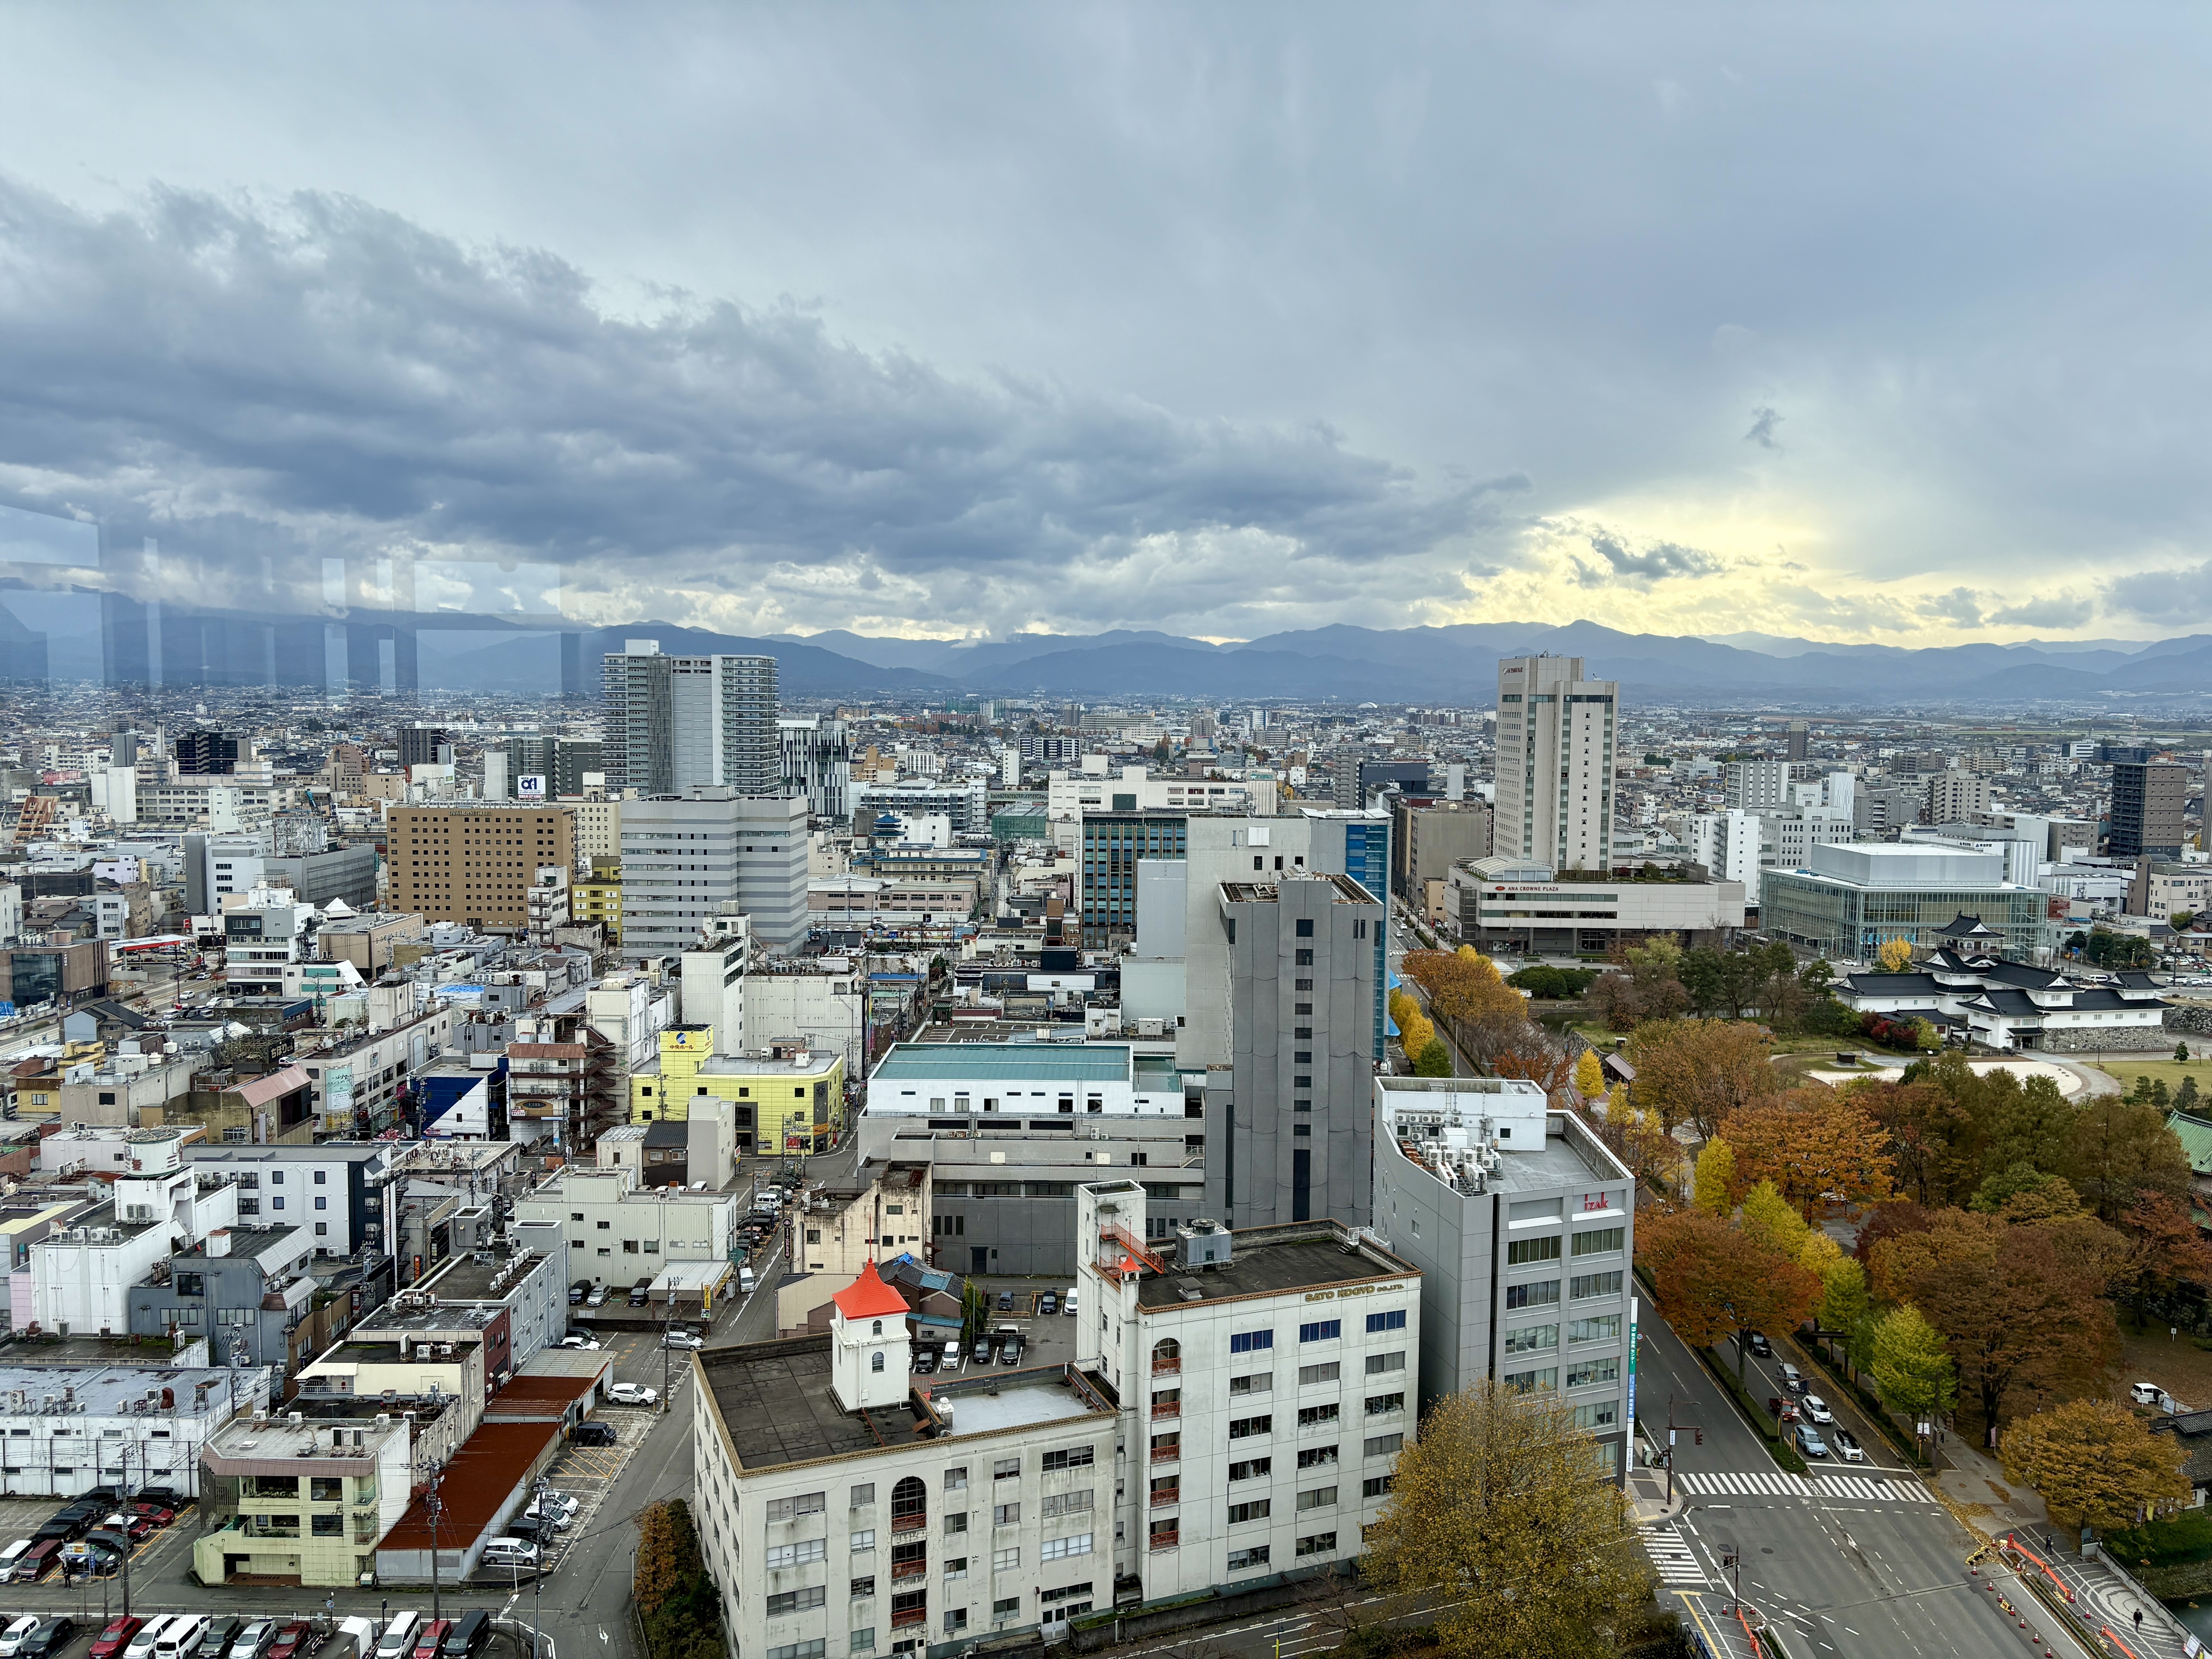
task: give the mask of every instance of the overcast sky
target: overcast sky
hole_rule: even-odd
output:
[[[2181,634],[2212,623],[2207,534],[2212,17],[2179,7],[1119,6],[434,7],[0,8],[0,499],[58,510],[134,512],[223,573],[277,550],[557,562],[574,615],[774,629],[939,634],[1140,627],[1239,639],[1295,627],[1511,619],[1911,643]]]

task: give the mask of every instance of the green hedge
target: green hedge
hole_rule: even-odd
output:
[[[2170,1519],[2149,1522],[2141,1527],[2106,1531],[2102,1540],[2106,1550],[2122,1564],[2131,1568],[2139,1565],[2162,1568],[2212,1559],[2212,1511],[2192,1510],[2180,1512]]]

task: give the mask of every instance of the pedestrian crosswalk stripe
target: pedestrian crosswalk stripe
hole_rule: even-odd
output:
[[[1812,1488],[1802,1477],[1784,1473],[1746,1472],[1691,1472],[1677,1474],[1677,1482],[1693,1495],[1765,1495],[1811,1497]]]
[[[1932,1503],[1937,1501],[1919,1481],[1909,1480],[1890,1480],[1863,1475],[1835,1474],[1816,1476],[1814,1483],[1822,1496],[1881,1501],[1920,1502]]]
[[[1744,1496],[1820,1497],[1857,1501],[1931,1503],[1936,1501],[1921,1483],[1909,1480],[1893,1480],[1870,1475],[1825,1472],[1811,1479],[1779,1472],[1692,1472],[1679,1473],[1674,1479],[1681,1489],[1694,1496]]]
[[[1670,1523],[1663,1526],[1641,1528],[1642,1541],[1661,1581],[1669,1586],[1710,1588],[1710,1580],[1691,1548]]]

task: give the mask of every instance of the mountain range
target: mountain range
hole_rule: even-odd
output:
[[[795,700],[1017,696],[1097,702],[1178,696],[1238,702],[1284,700],[1486,706],[1494,696],[1498,659],[1540,653],[1583,656],[1590,677],[1618,680],[1631,707],[1751,707],[1776,710],[2001,708],[2204,714],[2212,694],[2212,635],[2197,634],[2148,642],[2097,640],[1919,647],[1838,643],[1752,631],[1706,637],[1630,633],[1584,620],[1563,624],[1510,623],[1379,629],[1342,624],[1224,643],[1143,629],[1087,635],[1025,634],[994,641],[873,637],[844,630],[753,638],[651,620],[581,631],[574,641],[587,690],[595,688],[599,656],[647,638],[672,654],[765,653],[780,658],[784,693]],[[556,633],[503,617],[424,615],[417,633],[417,682],[423,690],[552,694],[561,690],[562,647]],[[16,647],[35,645],[58,678],[97,678],[103,649],[96,605],[37,617]],[[258,665],[268,619],[173,606],[165,614],[234,630],[246,663]],[[319,670],[324,642],[317,636],[309,654]],[[320,636],[322,623],[300,619]]]

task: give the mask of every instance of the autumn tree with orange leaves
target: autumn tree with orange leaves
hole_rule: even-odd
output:
[[[1848,1096],[1818,1085],[1796,1088],[1782,1096],[1735,1111],[1722,1123],[1721,1133],[1733,1151],[1739,1188],[1767,1181],[1807,1218],[1830,1197],[1854,1203],[1881,1203],[1893,1195],[1893,1164],[1883,1126]]]
[[[1711,1347],[1726,1337],[1749,1328],[1776,1333],[1792,1329],[1811,1316],[1825,1291],[1821,1279],[1796,1261],[1765,1247],[1728,1222],[1693,1207],[1648,1212],[1638,1218],[1635,1249],[1638,1261],[1650,1276],[1659,1309],[1676,1334],[1693,1346]],[[1738,1344],[1739,1371],[1742,1366],[1742,1346]]]
[[[1729,1115],[1783,1092],[1771,1062],[1771,1043],[1766,1033],[1755,1024],[1724,1020],[1673,1019],[1640,1024],[1628,1041],[1627,1055],[1636,1072],[1634,1096],[1640,1105],[1657,1111],[1668,1131],[1686,1120],[1704,1136],[1709,1139]]]

